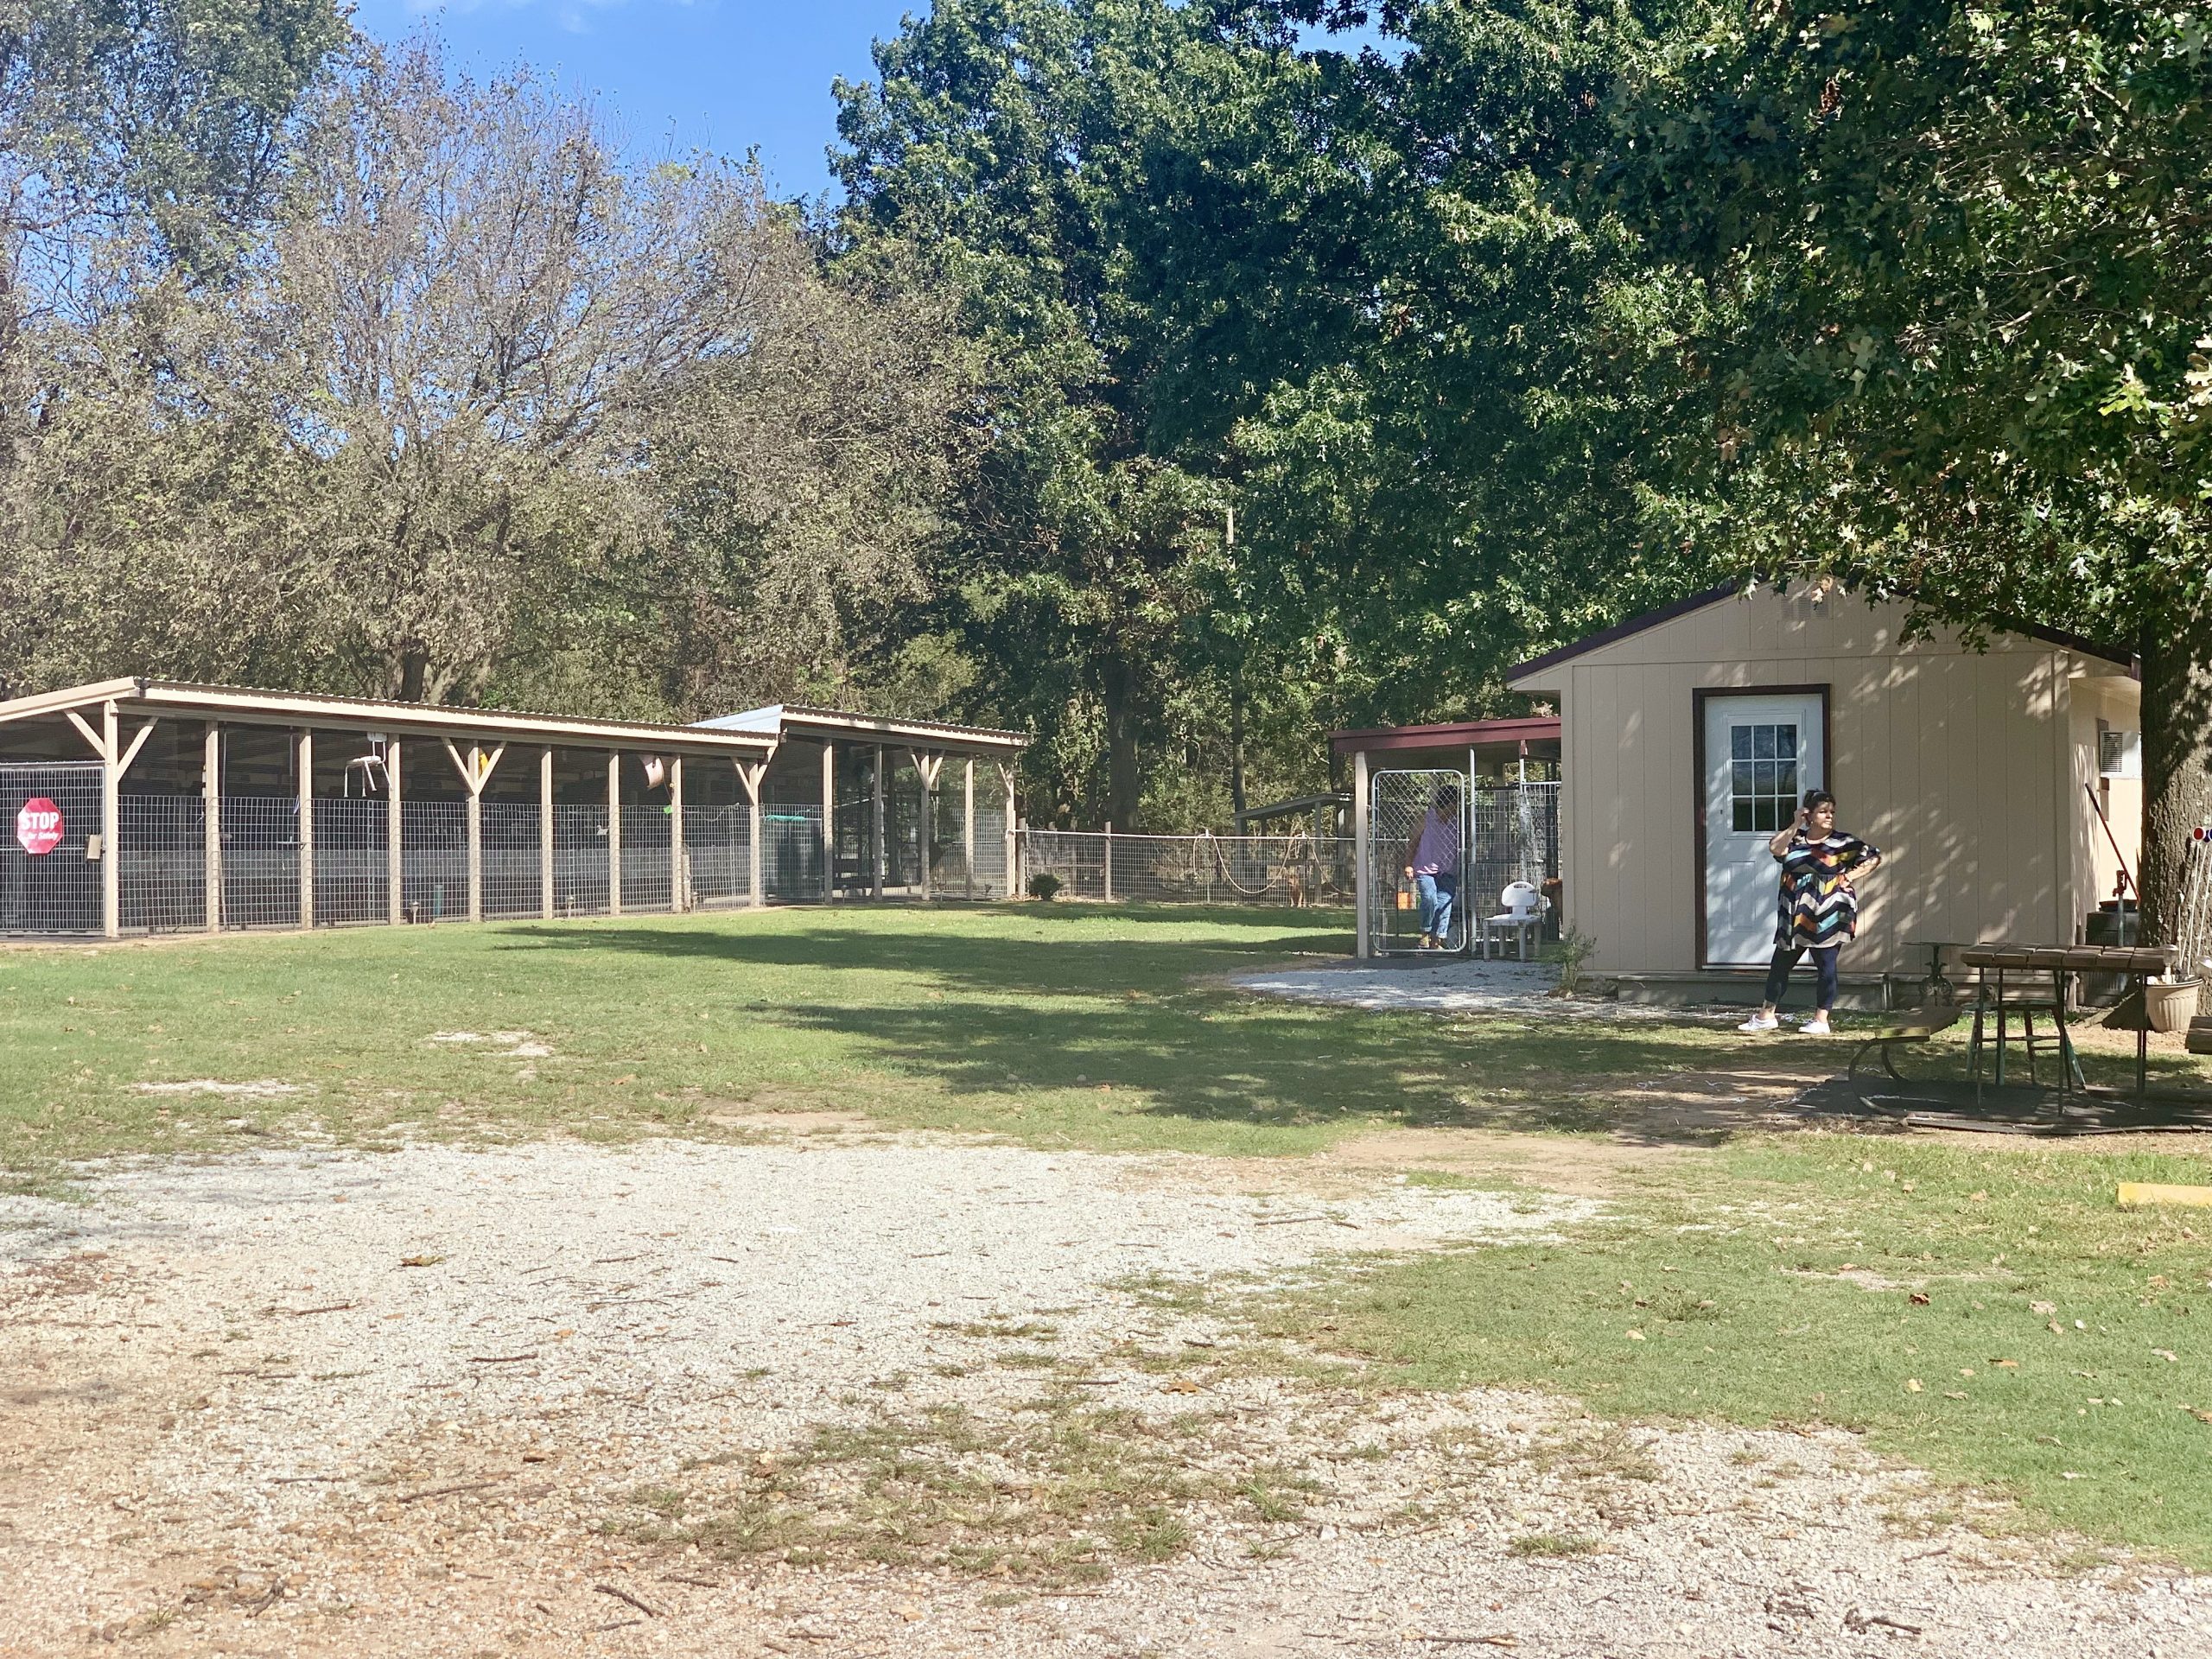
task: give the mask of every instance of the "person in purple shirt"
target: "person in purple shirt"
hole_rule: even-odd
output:
[[[1417,829],[1409,839],[1406,874],[1414,883],[1421,925],[1421,950],[1446,949],[1459,880],[1461,854],[1460,816],[1457,798],[1448,787],[1438,790]]]

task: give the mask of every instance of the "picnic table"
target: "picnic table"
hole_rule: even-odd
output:
[[[1986,1047],[1993,1051],[1993,1082],[2000,1088],[2005,1082],[2008,1016],[2018,1014],[2022,1022],[2018,1039],[2029,1064],[2031,1082],[2037,1080],[2035,1060],[2038,1048],[2056,1049],[2060,1061],[2060,1094],[2074,1094],[2086,1088],[2068,1028],[2068,981],[2071,975],[2093,972],[2120,975],[2140,994],[2151,976],[2170,973],[2177,953],[2172,947],[2048,946],[1999,944],[1969,948],[1961,952],[1961,963],[1979,975],[1973,1004],[1974,1026],[1970,1046],[1970,1076],[1980,1089]],[[2147,1092],[2148,1012],[2138,1028],[2135,1096],[2140,1100]],[[1986,1020],[1994,1015],[1996,1028],[1993,1046],[1986,1041]],[[2037,1015],[2047,1016],[2050,1029],[2039,1035],[2033,1027]]]

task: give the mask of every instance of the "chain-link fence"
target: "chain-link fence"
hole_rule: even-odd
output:
[[[1044,873],[1057,879],[1061,897],[1105,902],[1300,906],[1341,904],[1348,899],[1351,887],[1352,842],[1345,837],[1316,837],[1302,831],[1284,835],[1168,836],[1027,829],[1020,833],[1020,865],[1025,885]],[[979,810],[977,859],[980,873],[999,874],[1005,860],[1002,849],[990,861]]]

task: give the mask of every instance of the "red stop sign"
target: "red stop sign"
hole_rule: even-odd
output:
[[[28,855],[41,857],[51,852],[63,839],[64,822],[62,812],[51,799],[41,797],[27,800],[16,815],[16,836]]]

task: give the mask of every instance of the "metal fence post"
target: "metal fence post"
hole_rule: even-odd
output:
[[[224,887],[221,830],[222,804],[221,772],[221,728],[209,721],[204,735],[203,772],[204,817],[204,925],[209,932],[219,931],[223,926]]]

